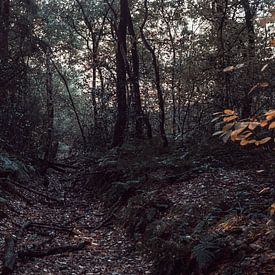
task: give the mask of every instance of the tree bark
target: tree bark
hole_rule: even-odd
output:
[[[0,0],[0,63],[5,63],[8,61],[9,51],[8,45],[9,27],[10,7],[10,0]]]
[[[243,99],[242,110],[242,116],[247,118],[251,115],[252,107],[252,95],[248,94],[252,86],[253,88],[254,72],[255,48],[255,32],[253,23],[253,19],[254,15],[248,0],[241,0],[241,5],[243,6],[245,14],[245,21],[248,37],[247,60],[248,58],[247,74],[248,78],[247,79],[247,85],[245,85],[245,95]]]
[[[48,161],[52,161],[52,148],[53,138],[54,118],[54,108],[53,93],[52,72],[50,56],[50,50],[48,49],[46,53],[46,82],[47,102],[47,136],[46,140],[45,149],[44,160]]]
[[[128,20],[128,27],[129,33],[131,36],[131,44],[132,66],[132,76],[130,76],[132,84],[132,90],[134,102],[135,114],[135,127],[136,137],[138,138],[142,138],[143,136],[143,114],[141,100],[140,95],[139,74],[139,57],[137,45],[137,40],[131,16],[129,6],[127,0]]]
[[[145,47],[150,53],[152,57],[152,62],[155,74],[155,82],[157,91],[158,101],[160,112],[160,120],[159,124],[160,134],[163,141],[163,146],[166,147],[168,146],[168,142],[165,131],[165,115],[164,102],[162,89],[160,79],[159,65],[155,51],[151,45],[149,43],[146,38],[144,34],[144,27],[147,21],[148,17],[148,9],[147,0],[144,0],[145,11],[145,15],[143,23],[141,27],[140,28],[141,36]]]
[[[172,131],[174,138],[176,135],[177,126],[176,123],[176,117],[177,113],[176,106],[175,84],[176,70],[176,52],[175,37],[173,36],[171,26],[169,21],[165,16],[164,4],[164,0],[162,0],[162,15],[168,29],[168,33],[172,51],[172,65],[171,80],[171,84],[172,104]]]
[[[124,141],[125,135],[125,131],[127,120],[127,112],[126,89],[126,64],[123,54],[127,52],[126,49],[126,45],[127,23],[128,19],[127,4],[127,0],[120,0],[120,19],[118,27],[117,36],[118,36],[117,43],[116,61],[117,65],[116,71],[117,77],[116,87],[117,105],[117,117],[114,130],[113,141],[112,146],[114,147],[122,145]]]

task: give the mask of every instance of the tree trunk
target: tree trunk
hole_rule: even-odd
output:
[[[117,77],[116,89],[117,103],[117,117],[114,130],[113,141],[112,145],[113,147],[122,145],[124,141],[126,124],[127,122],[127,112],[126,89],[126,67],[125,60],[123,54],[127,52],[126,49],[126,43],[127,25],[128,17],[127,4],[128,0],[120,0],[120,19],[118,27],[117,36],[118,36],[117,43],[116,61],[117,65],[116,71]]]
[[[127,2],[128,16],[128,27],[129,33],[131,36],[131,44],[132,66],[132,74],[131,79],[133,87],[132,90],[134,103],[135,113],[135,120],[136,118],[135,125],[136,137],[138,138],[142,138],[143,136],[143,114],[140,95],[139,74],[139,58],[137,46],[137,40],[132,20],[130,12],[128,3]]]
[[[150,53],[152,57],[152,62],[155,74],[155,82],[157,91],[158,101],[160,112],[160,120],[159,124],[160,134],[163,141],[163,145],[164,147],[168,146],[168,142],[165,131],[165,115],[164,102],[162,89],[161,85],[160,78],[159,66],[155,51],[149,43],[146,38],[144,34],[144,27],[147,21],[148,15],[148,11],[147,0],[144,0],[145,11],[145,15],[143,23],[140,29],[142,39],[145,47]]]
[[[248,40],[247,57],[248,61],[247,72],[247,85],[245,85],[245,95],[243,99],[242,110],[242,116],[247,118],[251,115],[252,107],[252,96],[248,94],[250,90],[253,85],[254,75],[254,71],[255,49],[255,32],[253,22],[253,18],[254,16],[252,12],[251,7],[249,3],[249,0],[241,0],[241,5],[243,6],[245,14],[245,22],[248,35]]]
[[[223,1],[219,0],[212,0],[212,12],[215,19],[213,22],[214,26],[214,31],[216,34],[216,39],[217,56],[216,61],[217,59],[217,65],[216,67],[217,71],[216,75],[217,91],[218,96],[220,100],[219,104],[222,106],[230,107],[230,103],[229,92],[230,88],[229,79],[228,75],[223,72],[223,69],[228,66],[230,62],[229,60],[229,56],[227,53],[226,44],[224,38],[225,25],[227,20],[228,14],[228,8],[229,4],[228,0]]]
[[[8,59],[9,55],[8,45],[9,27],[10,7],[10,0],[0,0],[0,63],[6,63]]]
[[[50,50],[48,49],[46,53],[46,82],[47,102],[47,134],[45,151],[44,160],[48,161],[52,161],[51,157],[53,138],[54,109],[53,96],[53,90],[52,75],[52,71],[50,57]]]
[[[176,70],[176,52],[175,39],[174,35],[172,33],[172,29],[169,21],[165,16],[164,4],[164,0],[162,0],[161,11],[162,9],[162,15],[168,29],[168,33],[172,51],[172,64],[171,81],[171,85],[172,105],[172,131],[174,138],[176,135],[177,128],[176,121],[176,117],[177,113],[176,106],[175,84]]]

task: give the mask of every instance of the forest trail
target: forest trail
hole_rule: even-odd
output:
[[[101,202],[86,197],[78,192],[65,190],[58,190],[66,193],[66,199],[59,202],[52,201],[24,190],[21,194],[29,200],[11,200],[10,206],[10,210],[7,210],[7,217],[1,224],[1,232],[5,232],[5,237],[18,232],[20,227],[27,222],[31,222],[31,224],[17,241],[16,250],[19,256],[16,261],[16,266],[13,274],[111,274],[115,275],[124,274],[148,274],[151,264],[141,253],[135,250],[134,243],[129,240],[122,231],[118,229],[113,225],[111,227],[106,224],[109,214],[103,206]],[[52,249],[59,247],[78,246],[85,243],[85,247],[75,251],[63,252],[59,254],[46,256],[29,257],[30,251],[51,253]],[[32,188],[50,196],[54,195],[57,190],[48,191],[36,185]],[[1,234],[1,250],[3,253],[5,247],[3,235]],[[5,257],[2,253],[1,260]],[[26,257],[22,256],[25,252]]]
[[[229,168],[217,166],[217,161],[207,166],[205,160],[203,166],[197,163],[194,169],[180,169],[185,173],[175,174],[175,169],[162,162],[153,169],[146,172],[145,182],[140,185],[135,181],[127,181],[124,173],[120,174],[122,182],[117,182],[110,167],[113,162],[105,160],[107,166],[94,165],[89,162],[77,170],[67,170],[61,173],[51,171],[47,176],[50,184],[46,187],[39,181],[28,182],[26,186],[29,190],[18,187],[19,194],[10,195],[9,203],[4,212],[6,216],[2,219],[0,240],[1,260],[5,258],[5,238],[15,235],[17,239],[16,248],[16,264],[13,274],[106,274],[113,275],[132,274],[168,274],[200,274],[198,268],[201,263],[211,267],[205,274],[220,275],[242,268],[250,274],[260,271],[264,274],[273,274],[274,268],[272,261],[274,257],[274,229],[266,225],[269,218],[268,209],[274,198],[274,190],[273,177],[263,170]],[[110,185],[96,197],[95,186],[102,187],[108,180]],[[202,258],[193,251],[199,247],[203,250]],[[217,250],[208,252],[208,245]],[[175,258],[180,264],[180,270],[175,263]],[[117,189],[111,190],[115,186],[123,189]],[[101,184],[102,175],[106,176]],[[94,179],[88,177],[97,174]],[[210,258],[204,257],[209,252]],[[21,230],[25,224],[25,231]]]

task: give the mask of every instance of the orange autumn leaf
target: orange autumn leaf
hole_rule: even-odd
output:
[[[250,141],[249,139],[248,144],[252,144],[258,142],[254,139],[251,140]]]
[[[275,127],[275,121],[273,122],[269,125],[268,129],[274,129]]]
[[[260,125],[260,123],[258,122],[253,122],[249,123],[249,124],[248,128],[251,130],[255,130],[256,127]]]
[[[233,115],[233,116],[226,117],[225,116],[223,120],[227,122],[229,122],[236,119],[237,118],[239,117],[237,115]]]
[[[240,143],[241,146],[244,146],[248,144],[249,143],[248,140],[244,139],[242,139]]]
[[[224,112],[224,114],[232,115],[235,114],[234,110],[229,109],[225,109]]]
[[[259,144],[260,145],[264,144],[271,140],[271,137],[267,137],[262,139],[258,142]]]
[[[260,121],[260,126],[263,127],[267,126],[268,125],[268,121],[267,120],[264,120]]]
[[[235,141],[239,134],[240,134],[244,131],[246,127],[244,127],[233,131],[231,134],[231,140],[234,141]]]
[[[271,110],[265,113],[266,118],[268,121],[273,119],[274,117],[275,119],[275,110]]]

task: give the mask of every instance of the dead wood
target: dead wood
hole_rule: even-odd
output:
[[[2,179],[1,177],[1,180],[8,181],[9,183],[18,187],[26,190],[27,191],[43,197],[49,200],[55,201],[57,202],[61,202],[58,199],[50,197],[47,195],[43,193],[27,187],[13,180],[9,179]],[[17,191],[16,193],[18,193]],[[22,197],[22,194],[21,195]]]
[[[72,252],[84,249],[88,242],[83,242],[81,243],[76,245],[60,246],[47,249],[43,250],[30,250],[20,251],[18,252],[18,256],[21,258],[41,258],[47,256],[65,253],[68,252]]]

